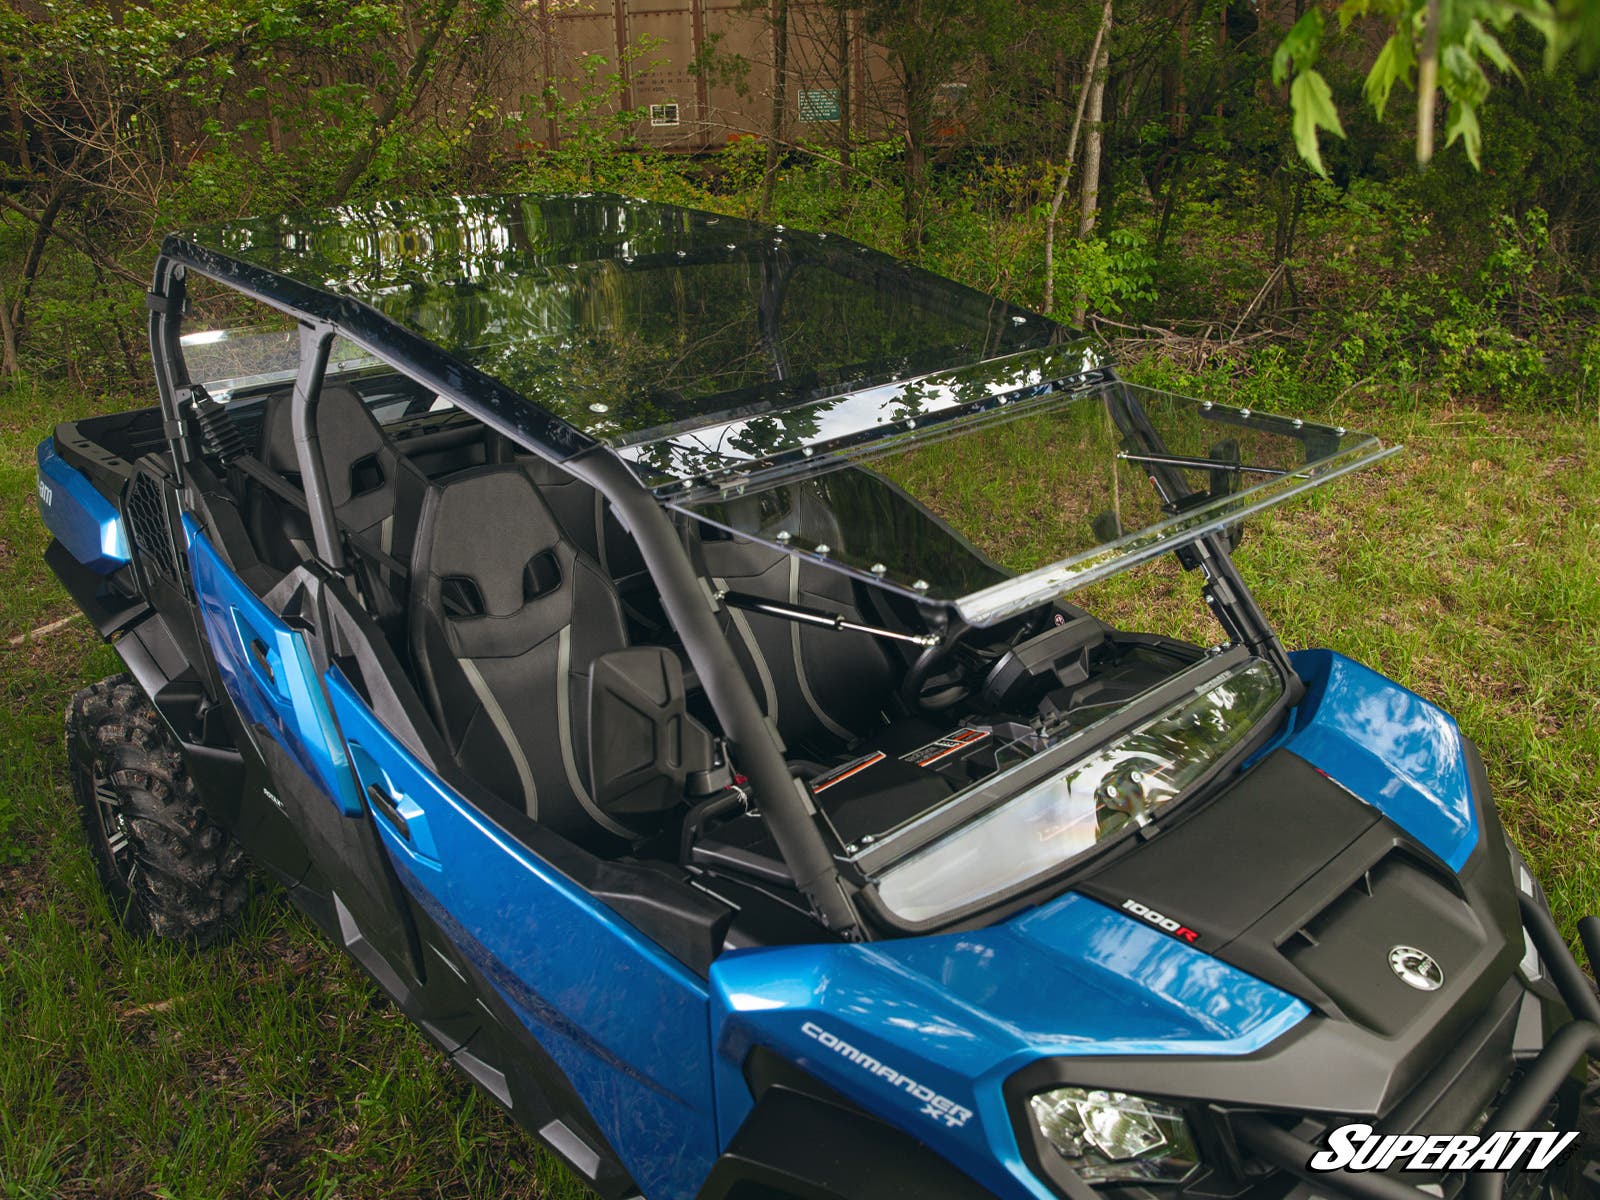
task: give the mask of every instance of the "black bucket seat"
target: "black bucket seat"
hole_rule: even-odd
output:
[[[593,804],[589,778],[588,719],[589,673],[595,657],[628,644],[622,609],[612,580],[566,534],[523,464],[496,464],[462,472],[432,486],[424,499],[411,567],[411,653],[422,690],[458,764],[476,780],[536,820],[577,843],[608,850],[635,832]]]
[[[364,602],[385,632],[394,635],[402,632],[407,588],[401,574],[360,550],[363,544],[404,562],[410,554],[428,481],[425,475],[393,445],[356,391],[344,386],[324,387],[314,417],[332,511],[341,528],[360,543],[352,556]],[[251,509],[252,533],[263,558],[284,571],[311,557],[311,529],[306,514],[263,491]],[[296,486],[303,486],[292,433],[290,396],[285,393],[269,397],[263,411],[260,459]]]

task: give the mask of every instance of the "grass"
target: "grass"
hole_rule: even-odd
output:
[[[117,669],[116,658],[81,621],[13,647],[9,640],[73,611],[39,559],[46,542],[33,500],[33,446],[54,422],[105,406],[61,389],[24,387],[0,398],[0,988],[7,1052],[0,1060],[0,1194],[7,1197],[444,1196],[565,1197],[581,1194],[573,1180],[465,1082],[279,897],[268,893],[234,943],[203,955],[124,937],[97,891],[66,789],[60,715],[72,690]],[[1482,748],[1505,822],[1546,886],[1564,927],[1600,907],[1594,780],[1600,771],[1600,428],[1575,420],[1440,407],[1325,414],[1409,445],[1407,455],[1253,522],[1237,561],[1289,645],[1327,645],[1366,662],[1446,706]],[[1176,627],[1197,637],[1195,582],[1164,562],[1094,588],[1090,606],[1127,624]],[[1001,526],[988,549],[1018,567],[1044,554],[1035,522]],[[960,464],[970,490],[1000,465],[980,456]]]

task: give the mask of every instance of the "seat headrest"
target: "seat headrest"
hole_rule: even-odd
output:
[[[330,503],[338,510],[354,499],[374,492],[390,481],[380,455],[388,446],[387,438],[358,393],[346,386],[324,387],[316,409],[317,434],[327,474]],[[300,469],[293,438],[290,395],[281,393],[268,398],[264,412],[261,438],[263,463],[279,473],[298,473]]]
[[[531,479],[520,466],[507,464],[475,469],[436,485],[423,520],[423,537],[419,540],[417,566],[437,581],[447,615],[507,617],[561,586],[570,553],[558,553],[564,541],[560,528]]]

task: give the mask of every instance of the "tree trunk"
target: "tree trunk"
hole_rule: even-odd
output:
[[[1100,58],[1102,44],[1112,19],[1112,0],[1106,0],[1101,20],[1085,64],[1084,75],[1067,143],[1065,159],[1047,215],[1045,246],[1045,278],[1043,312],[1047,315],[1052,314],[1054,302],[1054,258],[1055,238],[1059,213],[1064,201],[1071,171],[1075,161],[1078,142],[1096,66]]]
[[[376,118],[365,143],[343,170],[334,185],[332,199],[334,203],[342,203],[351,189],[371,164],[383,136],[415,94],[429,66],[438,44],[459,6],[459,0],[440,0],[433,19],[417,48],[402,85],[386,99]]]
[[[1171,128],[1174,137],[1180,138],[1184,135],[1187,125],[1187,68],[1189,59],[1192,7],[1190,0],[1179,0],[1180,7],[1179,46],[1179,63],[1176,78],[1177,87],[1176,102]]]
[[[28,144],[28,136],[13,78],[4,61],[0,59],[0,88],[4,91],[8,114],[18,156],[18,164],[24,173],[32,173],[32,164]]]
[[[1089,85],[1090,89],[1087,113],[1088,124],[1080,205],[1078,237],[1084,240],[1093,233],[1098,210],[1100,185],[1100,171],[1103,146],[1103,122],[1105,81],[1109,66],[1109,41],[1102,43],[1099,59]],[[1074,308],[1074,324],[1081,327],[1086,314],[1086,297],[1079,292]],[[1110,0],[1107,0],[1105,23],[1109,33],[1110,19]]]
[[[34,220],[34,229],[21,271],[18,294],[9,306],[8,317],[14,339],[23,322],[24,307],[40,265],[56,219],[74,186],[67,179],[57,181],[44,207]]]
[[[1435,109],[1437,97],[1439,27],[1441,10],[1440,0],[1427,0],[1424,30],[1418,73],[1417,90],[1418,97],[1416,159],[1419,166],[1427,166],[1433,154]]]
[[[839,185],[841,189],[847,186],[851,165],[852,148],[850,55],[851,49],[850,13],[846,0],[837,0],[837,47],[839,58],[837,75],[839,152]]]
[[[18,350],[15,329],[9,318],[9,306],[0,297],[0,376],[12,376],[18,373]]]
[[[785,128],[787,92],[788,18],[788,0],[773,0],[771,15],[773,38],[773,85],[771,119],[760,205],[760,215],[764,220],[771,211]]]
[[[903,252],[907,258],[918,259],[925,239],[925,180],[927,157],[927,144],[932,88],[921,67],[906,63],[904,69],[903,93],[905,109],[905,132],[906,154],[902,197],[903,235]]]

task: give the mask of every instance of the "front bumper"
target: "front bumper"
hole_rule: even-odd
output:
[[[1481,1133],[1536,1129],[1580,1064],[1600,1054],[1600,999],[1539,898],[1518,892],[1523,925],[1572,1019],[1556,1029],[1488,1116]],[[1322,1147],[1258,1114],[1237,1114],[1230,1123],[1241,1148],[1305,1183],[1285,1200],[1347,1197],[1353,1200],[1435,1200],[1442,1195],[1471,1200],[1502,1200],[1515,1174],[1481,1171],[1440,1179],[1431,1185],[1415,1185],[1385,1175],[1342,1170],[1320,1172],[1310,1169],[1310,1160]],[[1580,921],[1579,934],[1591,965],[1600,960],[1600,918],[1589,916]],[[1582,1154],[1592,1150],[1580,1139],[1572,1152]]]

